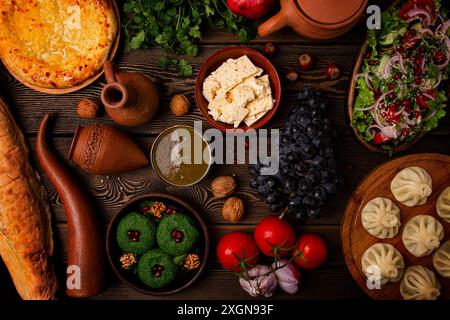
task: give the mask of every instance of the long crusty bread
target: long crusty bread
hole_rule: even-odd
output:
[[[31,166],[28,156],[29,152],[23,135],[13,118],[5,102],[0,98],[0,254],[10,273],[13,281],[18,292],[23,299],[41,300],[46,299],[53,299],[57,288],[57,282],[50,259],[53,252],[53,247],[50,212],[46,199],[46,195],[37,173]]]

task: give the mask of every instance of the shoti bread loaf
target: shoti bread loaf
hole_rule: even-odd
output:
[[[57,282],[50,259],[53,251],[53,247],[50,212],[46,199],[45,191],[42,186],[38,174],[30,165],[28,151],[24,137],[14,120],[5,103],[0,96],[0,254],[10,273],[16,288],[22,298],[34,300],[53,299],[57,288]]]

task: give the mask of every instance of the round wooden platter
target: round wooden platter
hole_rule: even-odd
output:
[[[25,81],[23,81],[4,63],[5,68],[9,71],[14,78],[24,85],[32,89],[43,93],[50,94],[64,94],[77,91],[91,84],[97,80],[103,73],[103,69],[100,69],[97,74],[96,74],[79,85],[68,88],[46,88],[33,85]],[[116,36],[111,47],[109,54],[106,60],[113,60],[117,52],[120,40],[121,31],[120,14],[119,8],[116,0],[110,0],[114,8],[116,15],[117,23],[118,27],[118,31]]]
[[[344,256],[348,267],[353,277],[360,287],[373,299],[386,299],[391,300],[402,299],[400,292],[400,282],[387,284],[378,289],[368,289],[367,280],[362,271],[361,260],[362,255],[368,248],[376,243],[389,243],[398,249],[403,256],[406,268],[415,265],[423,265],[433,270],[442,286],[440,299],[450,299],[450,279],[442,278],[435,270],[432,263],[432,254],[426,257],[418,258],[409,253],[402,241],[402,234],[404,226],[413,217],[420,214],[432,215],[444,226],[445,234],[441,244],[450,239],[450,224],[439,217],[435,207],[437,199],[442,191],[450,185],[450,157],[439,154],[425,153],[401,157],[383,164],[372,171],[358,186],[349,200],[344,215],[341,228],[341,238]],[[409,166],[418,166],[423,168],[432,176],[433,192],[425,204],[410,208],[396,201],[390,190],[390,184],[392,180],[399,171]],[[390,198],[400,209],[401,226],[397,235],[391,239],[379,239],[369,234],[363,227],[361,219],[361,212],[365,204],[372,199],[379,196]]]

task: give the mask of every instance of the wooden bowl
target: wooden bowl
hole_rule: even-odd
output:
[[[437,199],[443,190],[450,185],[450,156],[438,154],[426,153],[406,156],[390,161],[374,169],[358,186],[351,197],[347,205],[341,227],[341,238],[344,256],[348,267],[354,279],[367,294],[374,299],[402,299],[400,292],[400,282],[386,284],[379,289],[368,289],[366,282],[366,277],[362,271],[361,260],[362,256],[367,249],[376,243],[387,243],[393,245],[403,256],[406,268],[415,265],[423,265],[433,270],[442,286],[441,293],[441,298],[450,300],[450,280],[440,276],[433,266],[432,259],[433,253],[426,257],[419,258],[412,255],[405,247],[402,241],[403,228],[412,217],[422,214],[432,215],[444,226],[445,235],[441,244],[450,239],[450,224],[438,216],[435,206]],[[403,169],[411,166],[418,166],[423,168],[432,176],[433,192],[425,204],[410,208],[396,201],[390,190],[390,184],[395,175]],[[361,219],[361,211],[368,201],[379,196],[391,199],[400,209],[401,226],[397,235],[391,239],[379,239],[369,234],[363,227]]]
[[[220,50],[211,55],[203,64],[200,69],[196,79],[195,90],[195,98],[198,106],[203,115],[210,124],[216,128],[222,131],[240,129],[246,130],[250,128],[256,129],[260,128],[269,122],[271,118],[275,115],[279,106],[281,98],[281,83],[276,69],[268,59],[256,50],[242,46],[232,46]],[[214,120],[208,112],[208,102],[202,94],[203,84],[204,80],[225,61],[231,58],[235,59],[240,57],[246,54],[250,60],[257,66],[264,70],[264,74],[268,74],[271,86],[273,99],[275,100],[273,108],[268,112],[258,121],[249,127],[243,123],[237,128],[232,125],[217,121]]]
[[[187,288],[195,282],[205,270],[209,256],[210,245],[210,241],[208,229],[200,213],[187,202],[172,195],[159,193],[147,193],[136,196],[123,205],[110,221],[107,231],[106,242],[106,250],[109,261],[116,275],[125,283],[132,288],[145,294],[159,296],[174,294]],[[122,250],[118,247],[116,239],[116,232],[118,224],[121,218],[132,211],[137,209],[139,202],[146,200],[158,200],[169,204],[174,208],[193,218],[196,222],[200,235],[199,239],[196,246],[202,263],[198,269],[177,276],[175,280],[164,288],[156,289],[149,288],[140,281],[137,276],[120,267],[119,259],[122,254]]]
[[[359,50],[356,61],[354,65],[353,71],[351,75],[349,89],[348,88],[347,107],[347,115],[350,126],[358,141],[365,147],[369,150],[373,152],[384,153],[388,153],[390,152],[378,146],[370,143],[364,140],[361,136],[357,129],[352,126],[353,115],[353,111],[355,100],[357,96],[356,91],[356,83],[354,80],[356,76],[360,71],[366,54],[368,49],[368,42],[367,37]],[[410,141],[403,143],[392,149],[392,153],[397,153],[405,150],[413,145],[423,137],[427,133],[423,131],[415,137]],[[402,2],[402,0],[396,0],[389,6],[388,10],[392,9]],[[450,92],[450,82],[447,90]]]
[[[82,83],[78,85],[68,88],[45,88],[33,85],[25,81],[22,81],[5,63],[4,65],[5,67],[11,74],[15,79],[24,85],[36,91],[48,94],[64,94],[74,92],[79,90],[91,84],[97,80],[103,73],[103,68],[101,67],[98,71],[98,73],[87,79]],[[120,16],[120,12],[117,4],[117,0],[110,0],[114,8],[116,15],[118,31],[116,37],[113,42],[108,56],[105,61],[109,60],[113,60],[117,52],[120,40],[121,30]]]

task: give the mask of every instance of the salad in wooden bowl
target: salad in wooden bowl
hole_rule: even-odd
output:
[[[354,71],[349,93],[348,112],[352,127],[358,139],[369,149],[373,151],[393,153],[406,149],[427,132],[437,127],[439,119],[445,116],[445,108],[447,104],[447,94],[444,85],[450,74],[449,62],[450,58],[450,22],[448,9],[441,5],[440,0],[412,0],[406,3],[398,1],[387,11],[382,14],[381,29],[369,30],[367,39],[361,49]]]

